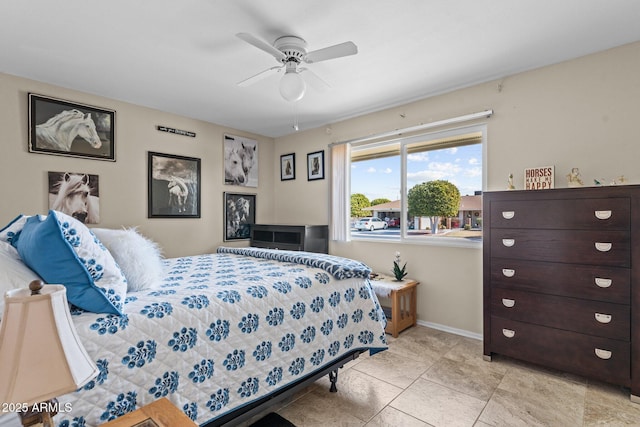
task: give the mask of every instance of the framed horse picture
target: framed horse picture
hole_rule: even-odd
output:
[[[258,187],[258,145],[256,140],[238,136],[224,134],[224,164],[225,178],[224,183],[227,185],[233,185],[251,187]]]
[[[324,179],[324,150],[320,151],[307,154],[307,163],[308,181],[315,180]]]
[[[201,160],[196,158],[153,152],[148,152],[148,218],[200,218],[201,184]]]
[[[250,239],[251,227],[255,223],[256,213],[256,195],[254,194],[224,192],[224,222],[225,226],[224,233],[224,241],[239,240],[245,240]]]
[[[29,93],[29,152],[78,157],[101,160],[115,161],[115,111]]]
[[[295,153],[289,153],[291,154],[281,155],[280,158],[280,163],[281,181],[290,180],[295,179]]]

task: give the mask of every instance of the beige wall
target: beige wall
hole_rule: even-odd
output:
[[[488,140],[484,162],[486,191],[505,189],[509,173],[513,173],[517,189],[522,189],[523,171],[526,167],[555,165],[557,187],[566,187],[565,175],[574,167],[579,167],[585,182],[591,184],[594,178],[609,180],[623,174],[630,183],[640,183],[640,170],[637,166],[640,149],[636,128],[640,111],[640,42],[588,56],[482,84],[324,127],[276,139],[274,162],[276,166],[280,155],[295,151],[297,160],[296,181],[275,182],[275,219],[281,223],[329,223],[329,179],[306,183],[306,153],[328,148],[328,144],[489,109],[495,110],[492,118],[479,121],[487,124]],[[408,264],[409,276],[420,281],[418,308],[418,316],[421,321],[480,335],[482,330],[482,261],[480,248],[451,248],[436,246],[362,242],[331,243],[331,253],[361,259],[377,271],[390,271],[395,251],[399,250]]]
[[[29,214],[46,213],[48,209],[47,188],[48,184],[47,171],[66,171],[99,174],[101,227],[138,226],[141,232],[155,240],[163,247],[165,255],[170,257],[210,252],[223,243],[223,191],[245,192],[257,194],[257,220],[261,222],[273,221],[274,205],[273,190],[274,168],[272,160],[274,143],[272,139],[105,98],[94,96],[0,73],[0,177],[1,187],[0,224],[4,225],[20,213]],[[27,148],[28,134],[28,92],[96,106],[116,111],[116,162],[112,162],[30,153]],[[147,151],[201,158],[201,219],[147,219]],[[226,133],[257,139],[259,144],[259,188],[253,188],[224,185],[222,136]],[[195,132],[195,138],[156,131],[157,124]],[[246,246],[246,241],[226,243]]]

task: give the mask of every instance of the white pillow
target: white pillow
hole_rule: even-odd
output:
[[[92,228],[93,233],[110,252],[123,272],[128,282],[127,291],[134,292],[152,288],[159,284],[163,276],[163,268],[161,250],[156,243],[138,233],[135,227],[127,229],[114,229]]]
[[[7,291],[14,289],[28,287],[29,283],[34,280],[41,280],[41,278],[21,261],[18,253],[16,249],[8,243],[4,241],[0,241],[0,319],[3,315],[4,311],[4,296]]]

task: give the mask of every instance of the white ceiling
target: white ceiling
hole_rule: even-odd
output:
[[[272,137],[294,133],[293,125],[296,115],[301,131],[440,93],[640,40],[640,0],[207,0],[0,0],[0,72],[24,77]],[[286,102],[278,92],[278,73],[245,88],[235,83],[277,64],[275,58],[234,36],[237,32],[248,32],[270,43],[282,35],[294,35],[306,39],[310,51],[351,40],[358,46],[359,54],[307,65],[332,87],[323,93],[309,88],[304,98],[296,103]]]

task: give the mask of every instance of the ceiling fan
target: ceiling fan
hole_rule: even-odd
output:
[[[302,62],[309,64],[332,59],[357,54],[357,46],[350,41],[308,52],[306,48],[307,44],[303,39],[295,36],[281,36],[272,45],[248,33],[239,33],[235,36],[271,55],[282,65],[272,67],[246,79],[239,82],[238,86],[247,86],[270,75],[285,71],[280,83],[280,92],[284,99],[292,102],[300,100],[304,96],[306,89],[306,84],[301,75],[304,74],[310,85],[322,91],[330,86],[312,71],[305,67],[301,67]]]

